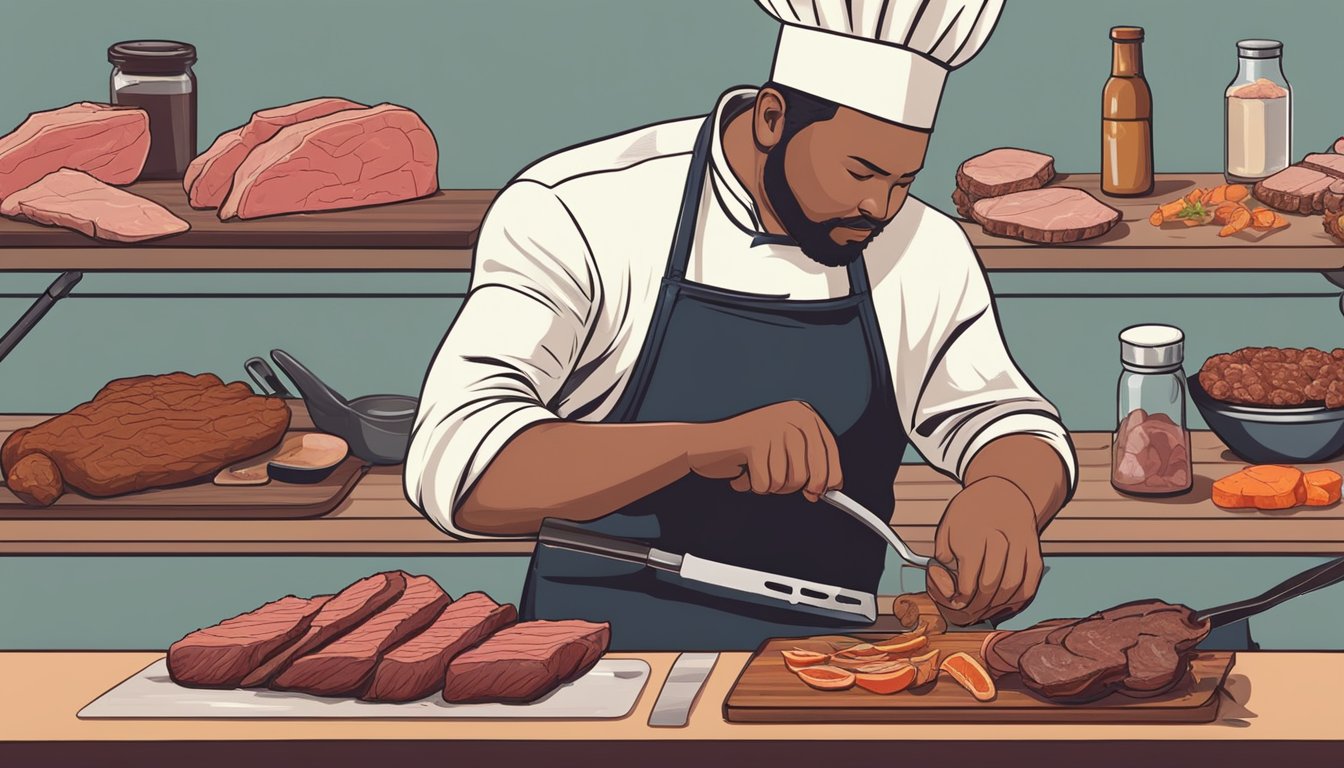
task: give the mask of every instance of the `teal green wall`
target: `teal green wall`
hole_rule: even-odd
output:
[[[443,187],[496,187],[534,158],[564,146],[646,123],[705,112],[723,88],[765,80],[775,28],[751,0],[476,0],[354,2],[350,0],[153,0],[0,2],[0,132],[35,110],[106,96],[108,43],[137,36],[183,39],[200,48],[200,146],[258,109],[323,94],[404,104],[421,112],[439,138]],[[1156,104],[1156,159],[1162,171],[1218,170],[1222,157],[1220,93],[1235,71],[1235,39],[1272,36],[1286,43],[1285,70],[1295,89],[1295,154],[1320,149],[1344,131],[1336,58],[1344,6],[1334,0],[1299,0],[1270,7],[1258,0],[1220,2],[1014,0],[985,52],[951,80],[917,196],[947,209],[954,167],[965,157],[1000,144],[1050,151],[1062,172],[1097,170],[1099,93],[1109,67],[1108,26],[1135,23],[1149,28],[1144,54]],[[0,412],[46,412],[68,408],[114,376],[179,369],[242,377],[242,360],[275,347],[287,348],[346,393],[417,392],[430,356],[468,286],[463,275],[91,275],[0,366]],[[1246,344],[1341,345],[1337,290],[1317,275],[1182,274],[1118,275],[1017,274],[993,276],[1004,330],[1016,359],[1077,430],[1112,428],[1119,328],[1137,322],[1171,322],[1187,330],[1190,360]],[[517,557],[0,557],[0,648],[160,648],[186,631],[285,593],[325,592],[377,569],[397,567],[434,574],[453,592],[485,588],[501,599],[517,599],[525,561]],[[1204,605],[1250,595],[1319,558],[1054,558],[1039,599],[1015,624],[1149,595]],[[1269,648],[1344,648],[1344,598],[1337,589],[1301,599],[1254,622],[1256,637]],[[0,274],[0,330],[17,317],[54,274]],[[891,567],[883,591],[917,588]]]

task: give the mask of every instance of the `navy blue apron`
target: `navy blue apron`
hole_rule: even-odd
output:
[[[801,400],[813,405],[835,435],[840,452],[845,492],[879,514],[890,514],[894,506],[893,482],[907,443],[898,413],[863,260],[848,265],[850,295],[831,300],[788,300],[715,288],[685,279],[709,157],[712,115],[699,133],[683,196],[676,232],[651,326],[626,389],[605,422],[713,421],[782,401]],[[808,502],[801,494],[765,495],[732,491],[727,480],[711,480],[692,474],[613,513],[583,525],[592,531],[645,541],[662,550],[875,593],[884,567],[886,543],[860,524],[822,502]],[[529,568],[520,608],[523,619],[584,619],[612,623],[612,650],[752,650],[768,637],[823,633],[857,626],[708,594],[677,575],[581,553],[538,545]]]

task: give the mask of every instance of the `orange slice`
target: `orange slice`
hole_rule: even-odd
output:
[[[880,645],[875,646],[877,650],[889,654],[896,654],[911,653],[921,649],[928,645],[928,637],[921,635],[903,636],[899,637]]]
[[[781,653],[787,666],[791,669],[797,669],[826,663],[831,658],[827,654],[799,649],[781,651]]]
[[[931,683],[937,679],[939,669],[938,662],[940,654],[939,650],[935,649],[925,654],[914,657],[910,660],[917,672],[914,683],[916,687]]]
[[[983,667],[971,656],[963,652],[951,654],[942,664],[940,669],[946,672],[971,693],[978,701],[990,701],[996,697],[996,689],[992,679]]]
[[[899,664],[897,669],[883,673],[861,673],[854,675],[857,686],[874,693],[888,695],[900,692],[909,687],[915,679],[917,673],[915,668],[908,664]]]
[[[794,672],[808,685],[818,690],[843,690],[852,687],[856,681],[855,674],[833,666],[820,665],[800,668]]]

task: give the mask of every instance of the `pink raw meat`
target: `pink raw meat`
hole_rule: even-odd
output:
[[[33,113],[13,131],[0,138],[0,201],[62,167],[85,171],[101,181],[111,184],[129,184],[139,176],[148,153],[150,142],[147,113],[140,109],[84,102],[48,111]]]
[[[137,242],[184,232],[190,229],[189,224],[155,202],[104,183],[84,172],[62,169],[47,175],[35,183],[6,197],[0,205],[0,214],[13,217],[21,215],[34,222],[68,228],[96,238],[120,242]]]

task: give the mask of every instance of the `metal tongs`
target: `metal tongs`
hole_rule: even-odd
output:
[[[849,515],[882,537],[888,544],[907,563],[926,570],[931,562],[931,558],[917,554],[901,539],[889,525],[862,505],[838,490],[831,490],[822,494],[821,499]]]

